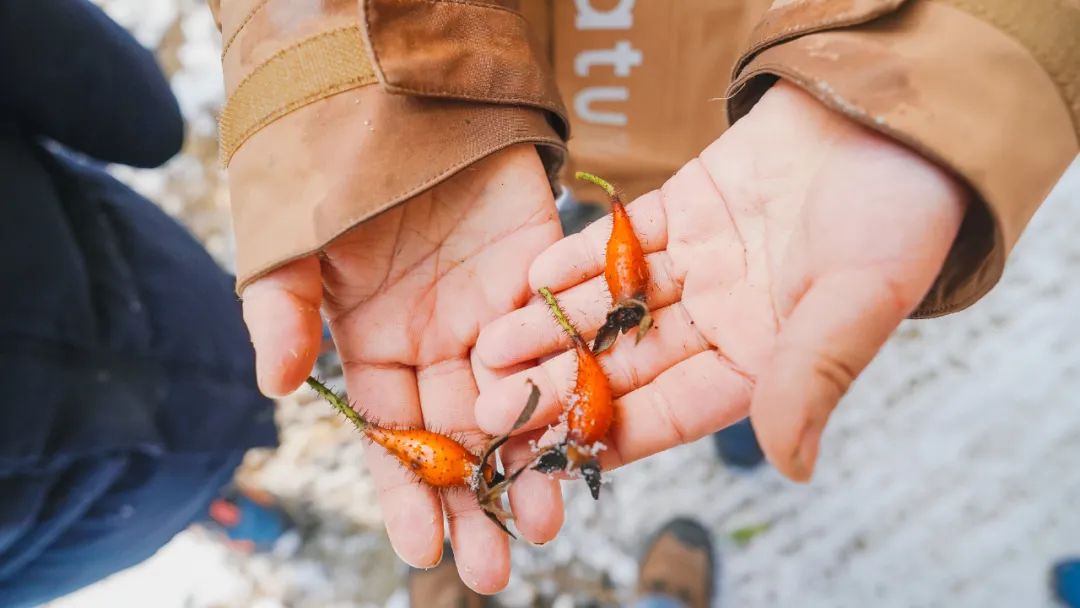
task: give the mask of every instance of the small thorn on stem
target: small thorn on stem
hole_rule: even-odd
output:
[[[588,350],[588,346],[580,334],[570,321],[559,303],[548,287],[540,287],[538,291],[546,302],[557,322],[570,337],[577,346],[581,346]]]
[[[326,400],[356,427],[359,431],[364,431],[367,427],[369,423],[356,410],[350,406],[346,400],[337,394],[313,376],[309,376],[305,383]]]

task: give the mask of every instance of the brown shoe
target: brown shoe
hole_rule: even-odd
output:
[[[445,543],[442,561],[435,567],[427,570],[411,569],[408,578],[410,608],[488,608],[490,604],[489,599],[471,590],[461,581],[456,568],[450,544]]]
[[[687,518],[675,518],[661,528],[646,551],[641,562],[636,594],[640,597],[652,594],[668,596],[683,603],[688,608],[710,608],[715,590],[715,576],[716,560],[710,534],[700,523]]]

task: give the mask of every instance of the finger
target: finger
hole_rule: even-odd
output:
[[[449,359],[432,365],[419,368],[416,374],[420,401],[425,427],[433,431],[467,435],[468,443],[483,442],[484,438],[477,430],[475,423],[474,405],[478,390],[474,379],[470,362],[464,359]]]
[[[615,395],[621,395],[647,384],[666,369],[708,348],[680,303],[657,310],[653,314],[656,326],[640,343],[635,344],[633,339],[621,339],[599,359]],[[481,394],[476,404],[476,414],[479,427],[492,435],[508,432],[528,393],[527,379],[531,379],[540,389],[540,402],[532,418],[522,427],[521,431],[534,430],[554,421],[562,411],[575,383],[577,365],[576,352],[569,351],[545,361],[540,365],[502,380]]]
[[[529,270],[529,282],[533,291],[545,286],[557,292],[603,273],[606,246],[612,227],[611,215],[607,215],[591,224],[583,230],[556,242],[538,256]],[[662,196],[659,191],[651,191],[625,206],[645,254],[663,250],[667,244],[667,228]]]
[[[561,528],[563,521],[563,502],[560,482],[550,476],[526,469],[508,489],[508,498],[514,518],[514,527],[525,540],[537,544],[543,544],[553,539]],[[499,451],[504,473],[508,476],[533,462],[534,456],[530,441],[539,439],[544,431],[534,432],[510,439]],[[489,389],[500,380],[531,367],[525,364],[492,370],[480,363],[475,348],[471,354],[472,367],[479,390]]]
[[[514,374],[532,367],[531,362],[527,362],[507,367],[493,368],[486,365],[480,360],[478,351],[475,348],[470,351],[470,362],[472,367],[474,379],[476,383],[477,387],[480,391],[486,390],[494,385],[500,380]]]
[[[825,276],[815,280],[797,305],[778,336],[772,360],[761,377],[751,406],[751,417],[764,453],[779,471],[795,481],[807,481],[813,473],[821,434],[831,413],[852,382],[879,350],[891,333],[916,305],[918,296],[877,273],[860,271]]]
[[[565,332],[554,322],[549,308],[541,298],[537,301],[493,321],[481,330],[476,347],[480,359],[487,367],[500,368],[535,359],[568,348],[571,342]],[[599,276],[557,294],[560,303],[581,334],[594,334],[604,323],[611,304],[611,299],[604,276]],[[658,309],[676,302],[681,295],[681,276],[676,276],[668,253],[662,251],[646,256],[650,277],[646,299],[651,309]]]
[[[438,563],[441,558],[443,542],[443,515],[440,501],[436,491],[422,484],[394,457],[378,446],[371,444],[365,451],[365,458],[376,487],[388,535],[395,550],[401,559],[413,567],[428,568]],[[372,420],[381,424],[408,426],[422,426],[416,376],[411,367],[400,367],[347,363],[344,368],[350,401]]]
[[[609,439],[612,448],[601,454],[601,467],[608,469],[632,462],[678,445],[691,442],[722,429],[745,417],[749,408],[753,385],[753,379],[714,349],[699,353],[661,373],[651,382],[617,400],[616,413]]]
[[[295,261],[260,278],[245,288],[242,295],[244,317],[255,350],[257,379],[260,390],[268,396],[279,397],[295,391],[309,374],[313,367],[320,348],[322,324],[319,312],[322,298],[321,274],[318,260],[312,256]]]
[[[471,589],[481,594],[489,595],[501,591],[508,583],[510,570],[509,537],[482,512],[473,492],[467,489],[455,489],[444,492],[444,504],[448,518],[451,541],[460,578]]]
[[[560,482],[553,477],[533,470],[526,470],[510,487],[508,494],[516,528],[525,539],[536,544],[544,544],[555,538],[564,521],[564,510]],[[503,448],[501,453],[505,468],[508,474],[533,463],[536,455],[533,450],[531,442],[540,440],[545,431],[539,430],[512,438]]]
[[[510,570],[508,537],[482,512],[474,492],[466,488],[443,491],[443,504],[448,521],[456,565],[462,581],[474,591],[484,594],[496,593],[507,585]],[[451,434],[462,439],[468,449],[479,454],[489,438],[477,432],[474,417],[474,405],[478,392],[469,362],[463,359],[451,359],[419,370],[417,375],[420,400],[423,409],[425,426],[429,429]]]

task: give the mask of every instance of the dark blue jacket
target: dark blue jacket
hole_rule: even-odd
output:
[[[3,0],[0,4],[0,606],[32,605],[75,589],[148,557],[171,537],[205,513],[205,507],[229,478],[246,448],[275,443],[272,406],[255,388],[252,351],[232,287],[233,281],[179,224],[96,166],[98,160],[152,168],[179,151],[184,127],[176,102],[152,55],[86,0]]]

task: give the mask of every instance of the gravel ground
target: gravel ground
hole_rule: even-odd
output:
[[[559,539],[543,547],[513,546],[514,578],[501,600],[506,606],[572,605],[571,594],[614,588],[613,598],[633,584],[641,540],[671,515],[692,514],[708,523],[722,543],[722,606],[1052,607],[1047,590],[1047,568],[1056,557],[1080,553],[1080,292],[1080,168],[1077,162],[1038,214],[1011,259],[1002,283],[973,309],[943,319],[905,323],[845,399],[825,434],[817,476],[810,486],[791,485],[768,467],[740,475],[718,464],[708,440],[673,450],[613,473],[600,503],[594,503],[579,483],[568,485],[567,524]],[[242,558],[199,530],[185,532],[145,563],[51,605],[58,607],[306,607],[405,606],[407,598],[398,590],[404,571],[386,542],[356,435],[320,405],[301,395],[280,401],[278,412],[284,443],[276,452],[251,453],[243,476],[280,496],[303,526],[273,554]],[[213,117],[221,102],[217,33],[201,0],[98,0],[161,56],[191,125],[184,154],[159,171],[117,170],[117,174],[182,219],[227,268],[231,257],[226,194],[215,156]],[[744,544],[730,540],[733,530],[763,524],[769,527]]]

